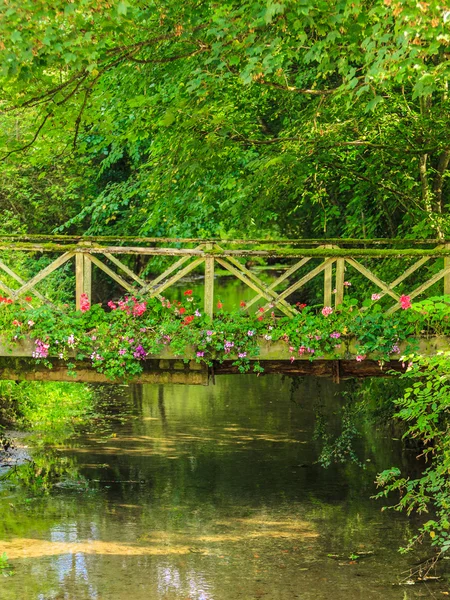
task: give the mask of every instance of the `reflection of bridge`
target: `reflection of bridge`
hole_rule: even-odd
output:
[[[72,274],[77,308],[83,293],[91,300],[93,289],[96,302],[109,300],[100,297],[95,282],[100,271],[128,293],[161,298],[165,291],[190,274],[199,273],[202,279],[204,313],[213,317],[216,303],[220,298],[220,289],[215,282],[215,273],[229,274],[253,290],[255,295],[242,310],[276,311],[290,317],[298,313],[294,301],[308,297],[308,304],[341,305],[348,280],[357,277],[359,293],[366,287],[364,296],[369,298],[375,291],[387,315],[399,309],[400,294],[407,293],[412,300],[430,290],[435,294],[450,294],[450,243],[434,240],[414,241],[378,239],[374,240],[325,239],[319,240],[214,240],[159,238],[133,238],[50,236],[3,236],[0,246],[0,290],[14,300],[26,302],[25,297],[34,294],[41,302],[52,303],[48,293],[48,277],[59,269],[64,269],[66,274]],[[356,352],[343,344],[341,359],[323,357],[312,361],[298,359],[291,365],[286,346],[266,345],[262,342],[260,359],[267,372],[328,375],[338,379],[343,376],[380,374],[380,368],[376,359],[355,363]],[[146,360],[146,371],[138,380],[143,381],[190,383],[205,383],[213,370],[216,374],[238,372],[231,360],[215,364],[210,371],[193,360],[187,364],[168,354]],[[11,352],[0,349],[0,378],[19,379],[71,379],[66,366],[55,361],[52,371],[30,362],[31,348],[25,345]],[[101,381],[104,377],[90,369],[88,364],[79,364],[76,369],[80,381]],[[32,276],[27,281],[15,265],[23,263],[26,256],[28,266],[35,259],[36,268],[31,267]],[[389,283],[385,282],[393,273],[398,275]],[[432,345],[428,344],[425,352],[433,352]],[[396,360],[389,366],[399,368]],[[442,280],[444,289],[437,289]]]

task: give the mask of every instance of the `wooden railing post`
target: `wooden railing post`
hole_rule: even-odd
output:
[[[333,264],[331,263],[325,267],[324,272],[324,306],[331,306],[332,302],[332,286]],[[322,248],[334,248],[330,245],[326,245]]]
[[[82,294],[86,294],[90,303],[92,299],[92,264],[88,255],[82,252],[77,252],[75,256],[76,293],[76,309],[78,310],[81,308],[80,301]]]
[[[450,295],[450,274],[446,274],[443,278],[444,284],[443,288],[444,287],[443,291],[444,295]],[[450,266],[450,256],[446,256],[445,258],[444,256],[444,269]],[[446,249],[450,249],[450,244],[446,244],[445,247]]]
[[[204,313],[212,319],[214,310],[214,256],[207,256],[205,259],[205,268],[204,291]],[[206,244],[206,249],[209,250],[213,248],[213,244],[211,243]]]
[[[335,287],[336,291],[335,300],[335,308],[343,303],[344,295],[344,290],[345,268],[345,258],[339,258],[336,260]]]

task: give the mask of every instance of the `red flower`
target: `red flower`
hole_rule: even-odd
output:
[[[182,306],[179,310],[179,311],[180,314],[184,314],[186,311],[187,310],[183,307]]]
[[[185,317],[184,320],[184,324],[188,324],[190,323],[194,320],[194,316],[192,315]]]
[[[222,302],[219,301],[217,304],[217,308],[220,309],[222,309],[223,305]]]
[[[303,303],[297,302],[296,305],[297,306],[299,310],[303,310],[307,305]]]
[[[14,326],[18,326],[18,327],[22,325],[22,323],[15,319],[15,321],[14,319],[12,323]]]
[[[261,307],[257,310],[259,310],[259,312],[263,313],[264,312],[264,308],[262,307]]]
[[[246,305],[245,301],[241,301],[240,304],[240,306],[243,307],[241,308],[246,307]]]
[[[25,299],[26,302],[30,302],[32,301],[32,297],[28,296],[26,296]]]
[[[406,295],[402,295],[399,300],[401,305],[401,308],[405,310],[410,308],[411,306],[411,301],[410,296]]]
[[[258,317],[257,318],[258,321],[262,321],[264,317],[262,315]]]
[[[191,291],[193,290],[187,290],[184,292],[184,296],[191,296],[193,292]]]

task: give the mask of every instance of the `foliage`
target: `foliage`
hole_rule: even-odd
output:
[[[8,560],[7,554],[4,551],[0,556],[0,574],[2,574],[5,578],[14,574],[14,570]]]
[[[2,200],[30,230],[48,232],[49,226],[96,233],[202,236],[232,231],[275,235],[348,235],[358,237],[403,233],[412,236],[445,235],[449,228],[446,197],[450,151],[448,147],[449,11],[436,0],[426,3],[373,0],[331,2],[255,0],[193,3],[89,0],[76,4],[58,0],[52,3],[25,1],[0,4],[1,139],[5,167]]]
[[[398,410],[395,416],[408,427],[403,438],[412,438],[420,444],[420,458],[424,465],[423,471],[415,478],[401,473],[400,469],[393,467],[380,473],[377,478],[377,484],[383,488],[376,497],[384,497],[393,492],[399,495],[399,502],[390,508],[412,514],[429,515],[429,519],[422,523],[418,534],[411,539],[406,550],[428,538],[433,546],[443,553],[450,549],[450,523],[449,519],[450,497],[450,425],[449,421],[450,397],[450,352],[440,352],[430,357],[416,355],[409,357],[409,368],[400,376],[410,384],[403,395],[395,402]]]

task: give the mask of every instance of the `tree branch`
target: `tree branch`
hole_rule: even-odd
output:
[[[50,112],[45,115],[45,116],[35,133],[31,141],[19,148],[13,149],[5,154],[0,160],[2,162],[8,158],[12,154],[17,152],[21,152],[32,146],[38,137],[47,120],[54,115]]]
[[[298,88],[293,86],[289,86],[263,80],[258,80],[257,83],[268,86],[285,91],[293,92],[295,93],[314,96],[326,96],[332,94],[336,92],[338,88],[331,89],[327,90],[320,90],[304,88]]]
[[[327,144],[316,143],[322,149],[341,147],[365,147],[377,149],[382,149],[404,153],[419,154],[434,152],[438,149],[438,146],[430,148],[415,149],[411,148],[401,148],[384,144],[379,144],[364,140],[355,140],[351,141],[339,141]],[[250,139],[239,135],[240,136],[233,136],[232,139],[239,140],[252,145],[268,145],[294,141],[306,143],[304,139],[298,136],[286,137],[280,137],[263,140]]]

